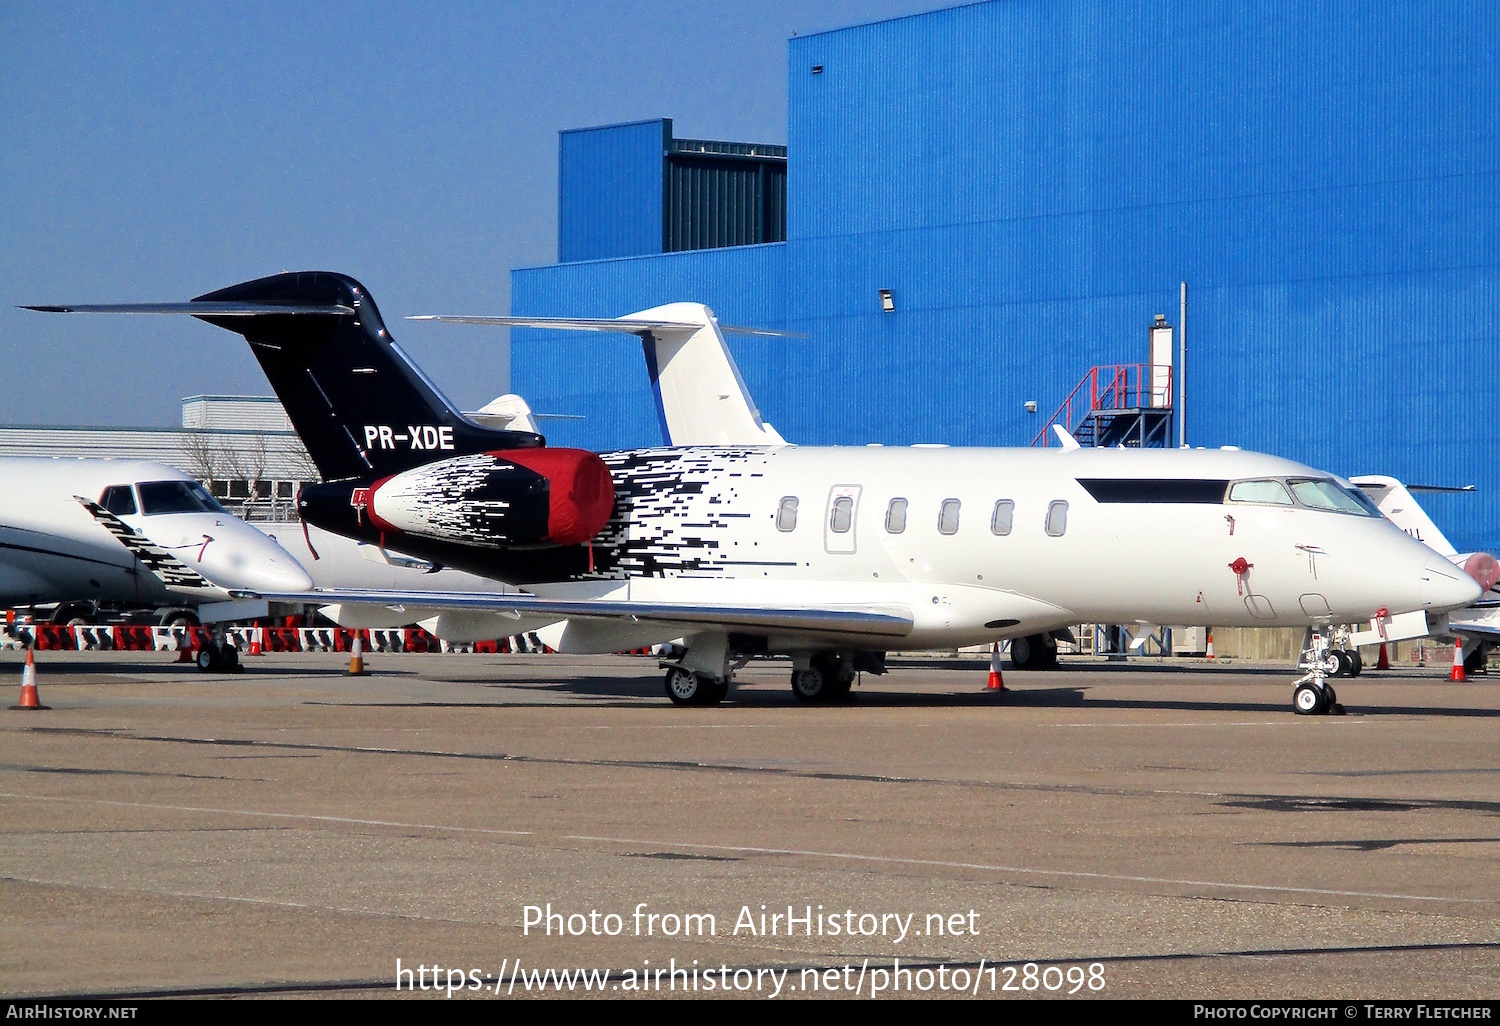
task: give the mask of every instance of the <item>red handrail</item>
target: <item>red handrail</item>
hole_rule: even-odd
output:
[[[1172,405],[1172,373],[1166,373],[1160,402],[1154,402],[1156,365],[1151,364],[1094,365],[1084,376],[1033,439],[1032,446],[1048,447],[1052,442],[1051,426],[1060,423],[1072,435],[1090,412],[1101,409],[1168,408]],[[1082,395],[1086,385],[1089,406],[1081,409]],[[1075,406],[1080,407],[1080,415],[1075,418]]]

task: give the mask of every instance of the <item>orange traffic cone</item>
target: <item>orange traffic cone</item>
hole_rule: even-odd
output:
[[[1210,629],[1207,636],[1206,658],[1212,660],[1216,659],[1212,632]]]
[[[1001,670],[1001,660],[998,642],[992,644],[992,652],[989,671],[987,689],[1002,691],[1007,690],[1004,685]]]
[[[1460,640],[1455,643],[1453,664],[1450,674],[1450,681],[1458,682],[1462,682],[1466,681],[1464,665],[1463,648],[1462,641]]]
[[[262,638],[263,628],[258,626],[252,629],[250,642],[248,651],[248,655],[253,656],[263,655]]]
[[[364,667],[362,653],[362,632],[357,630],[353,632],[353,646],[347,675],[367,675],[368,671]]]
[[[28,648],[26,662],[23,670],[21,691],[19,703],[9,708],[14,710],[35,711],[46,710],[50,708],[40,704],[35,677],[35,666],[33,649]]]
[[[1377,664],[1375,668],[1379,670],[1383,670],[1390,669],[1390,665],[1386,643],[1382,642],[1379,647],[1379,651]]]

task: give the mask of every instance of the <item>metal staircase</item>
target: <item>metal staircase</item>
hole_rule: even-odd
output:
[[[1173,402],[1171,365],[1119,364],[1092,367],[1033,439],[1031,445],[1045,447],[1055,443],[1053,424],[1059,424],[1084,447],[1168,447],[1172,446]]]

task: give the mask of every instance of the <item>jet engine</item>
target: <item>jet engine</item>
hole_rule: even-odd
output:
[[[474,453],[425,464],[373,482],[339,482],[305,486],[299,496],[299,510],[304,520],[335,533],[374,540],[377,536],[399,549],[396,539],[403,534],[448,543],[501,549],[581,545],[593,537],[606,525],[614,505],[614,490],[608,468],[598,456],[582,449],[542,448]]]

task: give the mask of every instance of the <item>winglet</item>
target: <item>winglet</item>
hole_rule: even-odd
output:
[[[1059,444],[1063,450],[1076,450],[1081,448],[1080,443],[1060,424],[1053,423],[1052,427],[1058,440]]]

